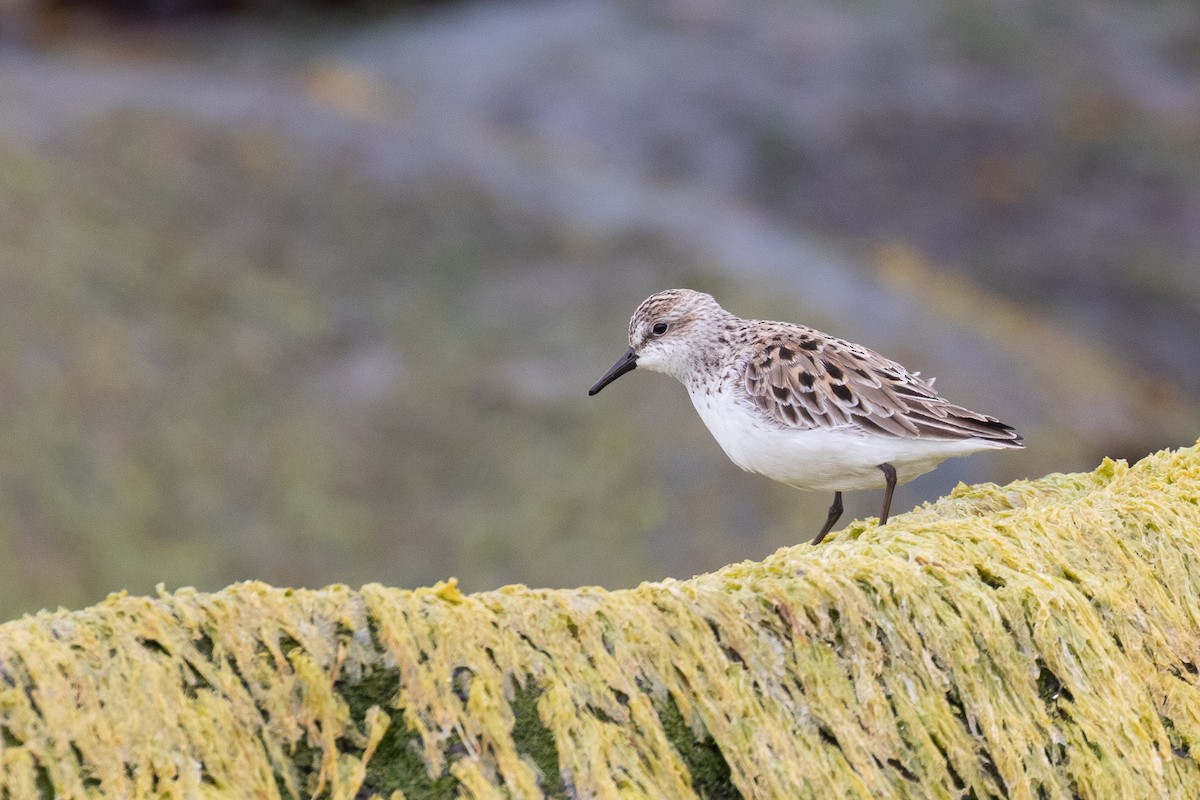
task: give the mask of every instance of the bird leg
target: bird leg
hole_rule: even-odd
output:
[[[826,522],[820,532],[812,541],[813,546],[820,544],[826,535],[832,528],[843,512],[842,497],[842,493],[837,491],[833,502],[828,511],[828,516]]]
[[[894,467],[889,463],[885,462],[877,466],[884,473],[886,481],[886,486],[884,502],[880,518],[880,525],[884,525],[888,521],[893,494],[896,485],[897,475]]]

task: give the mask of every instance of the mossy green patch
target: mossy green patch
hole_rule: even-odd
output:
[[[685,720],[674,701],[669,698],[657,708],[665,735],[679,753],[689,771],[693,790],[703,800],[741,800],[742,796],[733,785],[730,778],[730,768],[718,746],[707,733],[698,737]]]
[[[528,676],[524,686],[519,685],[515,688],[512,703],[514,722],[512,733],[518,751],[530,757],[537,766],[542,776],[542,788],[547,798],[568,798],[559,770],[559,756],[553,733],[540,719],[537,706],[541,693],[532,682],[532,676]]]
[[[339,685],[339,690],[346,699],[352,719],[362,723],[371,709],[386,709],[391,723],[375,750],[374,765],[367,773],[359,792],[360,796],[368,797],[376,795],[388,797],[397,790],[408,800],[449,800],[457,795],[458,781],[451,775],[431,776],[421,756],[417,734],[405,724],[403,713],[395,707],[400,691],[399,670],[377,667],[357,683],[344,682]]]

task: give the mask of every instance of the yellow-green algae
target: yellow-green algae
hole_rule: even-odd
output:
[[[822,548],[804,544],[687,581],[669,580],[628,590],[531,590],[521,586],[465,596],[450,582],[414,592],[371,586],[301,592],[245,583],[211,595],[185,590],[152,598],[118,596],[79,612],[42,613],[0,626],[0,797],[494,798],[887,797],[1135,798],[1200,796],[1200,677],[1200,450],[1155,453],[1133,466],[1108,460],[1093,472],[997,486],[958,487],[950,496],[887,524],[855,523]]]

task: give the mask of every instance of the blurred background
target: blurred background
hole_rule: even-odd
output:
[[[95,602],[113,590],[147,593],[158,583],[212,590],[251,577],[290,587],[375,581],[411,587],[455,575],[468,592],[509,584],[624,587],[665,576],[685,577],[811,538],[831,501],[742,473],[719,451],[674,380],[636,371],[593,399],[585,391],[625,348],[627,317],[647,294],[675,285],[707,290],[740,316],[800,321],[873,347],[928,376],[953,400],[1004,419],[1025,434],[1028,449],[951,461],[897,493],[898,511],[938,497],[960,481],[1008,481],[1194,443],[1200,424],[1200,6],[1189,0],[864,0],[690,0],[313,4],[224,0],[0,1],[0,615]],[[880,492],[849,494],[846,519],[878,513]]]

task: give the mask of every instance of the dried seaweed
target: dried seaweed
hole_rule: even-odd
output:
[[[622,591],[505,589],[463,595],[452,581],[412,592],[369,585],[302,592],[247,582],[213,594],[184,590],[151,598],[118,595],[83,611],[38,614],[0,626],[0,797],[522,798],[527,797],[779,798],[856,797],[1092,798],[1189,796],[1200,781],[1200,449],[1156,453],[1133,466],[1108,460],[1094,472],[998,486],[960,486],[948,497],[878,527],[856,522],[823,547],[799,546],[686,581],[669,580]]]

